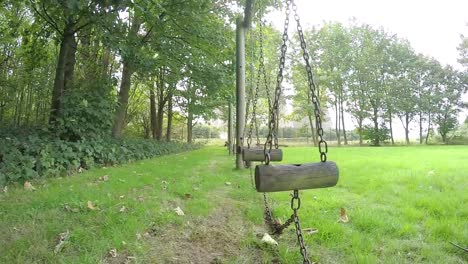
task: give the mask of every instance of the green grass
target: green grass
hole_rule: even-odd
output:
[[[201,150],[142,161],[123,166],[94,170],[71,177],[33,182],[37,192],[28,192],[19,187],[10,186],[9,191],[0,195],[0,263],[86,263],[113,262],[106,255],[110,248],[134,257],[136,263],[183,263],[188,260],[209,261],[216,258],[228,263],[269,263],[274,259],[287,263],[300,263],[300,256],[292,227],[277,239],[280,245],[276,251],[261,244],[255,234],[264,232],[262,196],[252,189],[249,170],[238,171],[232,170],[233,158],[228,156],[222,148],[209,147]],[[330,148],[329,159],[337,162],[340,169],[340,180],[335,188],[301,191],[302,206],[299,212],[303,228],[312,227],[319,229],[319,234],[304,235],[311,259],[320,263],[467,263],[467,254],[448,243],[453,242],[466,247],[468,242],[468,147],[446,146],[427,147]],[[318,159],[317,150],[309,148],[285,148],[284,153],[285,163],[309,162]],[[270,196],[273,201],[274,214],[284,221],[291,214],[289,206],[290,198],[289,193],[275,193]],[[59,254],[53,254],[56,235],[70,229],[70,240]],[[348,224],[337,223],[340,207],[346,208],[350,220]],[[157,234],[153,237],[137,239],[137,234],[143,234],[153,227]],[[177,205],[183,209],[187,216],[179,217],[172,211]],[[91,211],[86,208],[87,201],[92,201],[100,210]],[[109,174],[108,182],[99,182],[98,177]],[[65,203],[79,212],[64,210]],[[118,211],[123,205],[128,209],[124,213]],[[193,198],[183,199],[188,192]],[[214,251],[221,254],[211,256]]]

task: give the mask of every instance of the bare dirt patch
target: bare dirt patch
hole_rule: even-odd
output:
[[[264,232],[263,227],[257,227],[243,220],[240,210],[233,205],[237,202],[235,200],[219,198],[222,200],[220,207],[216,208],[211,215],[207,217],[187,218],[187,221],[181,226],[167,226],[162,230],[158,230],[158,234],[148,240],[151,250],[144,258],[144,263],[178,263],[182,264],[215,263],[238,262],[235,260],[242,256],[242,262],[247,263],[262,263],[265,256],[260,247],[254,246],[246,246],[244,241],[250,237],[255,237],[256,233]]]

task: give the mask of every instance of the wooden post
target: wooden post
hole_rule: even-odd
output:
[[[242,18],[237,18],[236,37],[236,169],[240,169],[243,168],[242,152],[243,144],[243,134],[245,122],[245,66],[245,30],[244,30]]]
[[[337,184],[339,176],[339,171],[335,162],[329,161],[323,162],[302,164],[280,165],[257,165],[255,169],[255,184],[258,192],[272,192],[296,190],[323,188],[335,186]]]
[[[242,152],[243,144],[243,134],[245,123],[245,114],[246,110],[245,101],[245,33],[248,28],[250,28],[252,19],[253,7],[255,0],[247,0],[244,12],[244,20],[240,16],[237,20],[236,27],[236,168],[239,169],[243,168]]]
[[[232,133],[233,135],[233,130],[232,109],[232,103],[233,102],[229,101],[228,106],[228,130],[227,141],[228,145],[229,155],[233,154],[232,148],[233,144],[233,138]]]

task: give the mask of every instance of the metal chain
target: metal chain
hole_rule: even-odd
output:
[[[285,66],[286,55],[287,49],[288,33],[289,23],[289,17],[291,10],[290,5],[291,7],[292,0],[286,0],[286,15],[284,27],[284,31],[282,36],[282,40],[281,53],[279,64],[279,70],[277,75],[276,86],[273,103],[270,109],[269,132],[267,139],[264,146],[265,160],[267,166],[270,162],[270,154],[274,144],[275,149],[278,149],[277,126],[278,123],[277,120],[279,112],[279,102],[281,95],[282,89],[283,73]]]
[[[293,197],[291,200],[291,209],[293,210],[293,214],[292,217],[295,224],[296,233],[300,247],[300,252],[303,257],[303,263],[305,264],[309,264],[311,263],[308,257],[307,249],[305,245],[303,237],[298,214],[298,210],[300,209],[301,201],[299,195],[299,191],[294,189],[293,193]]]
[[[257,146],[260,144],[258,123],[256,117],[256,109],[259,96],[259,90],[261,83],[261,78],[263,74],[263,79],[267,92],[269,98],[268,84],[266,76],[266,72],[264,62],[264,52],[263,37],[264,39],[263,30],[263,21],[260,21],[260,31],[259,35],[260,43],[260,52],[259,65],[257,75],[256,85],[254,94],[252,88],[252,101],[251,99],[252,107],[252,111],[251,115],[252,115],[249,129],[248,134],[247,144],[249,149],[252,142],[252,134],[255,127],[256,141]],[[270,98],[268,101],[270,102]]]
[[[314,81],[313,77],[312,68],[309,61],[310,57],[308,52],[302,27],[300,23],[300,19],[297,10],[297,5],[291,0],[292,4],[292,9],[294,12],[294,18],[296,22],[302,50],[303,52],[303,58],[305,62],[308,80],[308,84],[309,88],[312,98],[312,102],[314,106],[314,113],[316,121],[316,126],[317,134],[319,138],[319,144],[318,146],[320,155],[320,159],[322,162],[326,162],[327,158],[328,147],[327,142],[323,139],[324,131],[322,125],[321,113],[320,109],[319,100],[317,94],[317,90]]]

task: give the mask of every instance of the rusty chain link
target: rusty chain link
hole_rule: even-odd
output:
[[[322,162],[326,162],[327,158],[328,147],[327,143],[323,138],[324,131],[322,125],[320,106],[319,99],[318,99],[316,86],[314,82],[312,70],[310,63],[310,57],[308,52],[306,43],[302,27],[300,23],[300,19],[297,10],[297,5],[291,0],[292,5],[292,9],[294,12],[294,19],[295,19],[300,40],[300,45],[302,49],[304,62],[305,61],[308,80],[308,84],[312,99],[312,102],[314,106],[314,113],[316,121],[317,132],[319,139],[319,147],[320,159]]]
[[[269,128],[269,133],[266,141],[264,146],[265,162],[267,166],[270,162],[270,156],[273,146],[278,150],[278,142],[277,133],[278,129],[279,101],[281,96],[282,88],[283,74],[285,66],[286,55],[287,49],[288,33],[289,23],[289,17],[291,10],[290,5],[291,7],[292,0],[286,0],[286,15],[284,27],[284,31],[282,37],[281,54],[279,62],[279,70],[277,75],[276,86],[273,103],[270,109]]]

